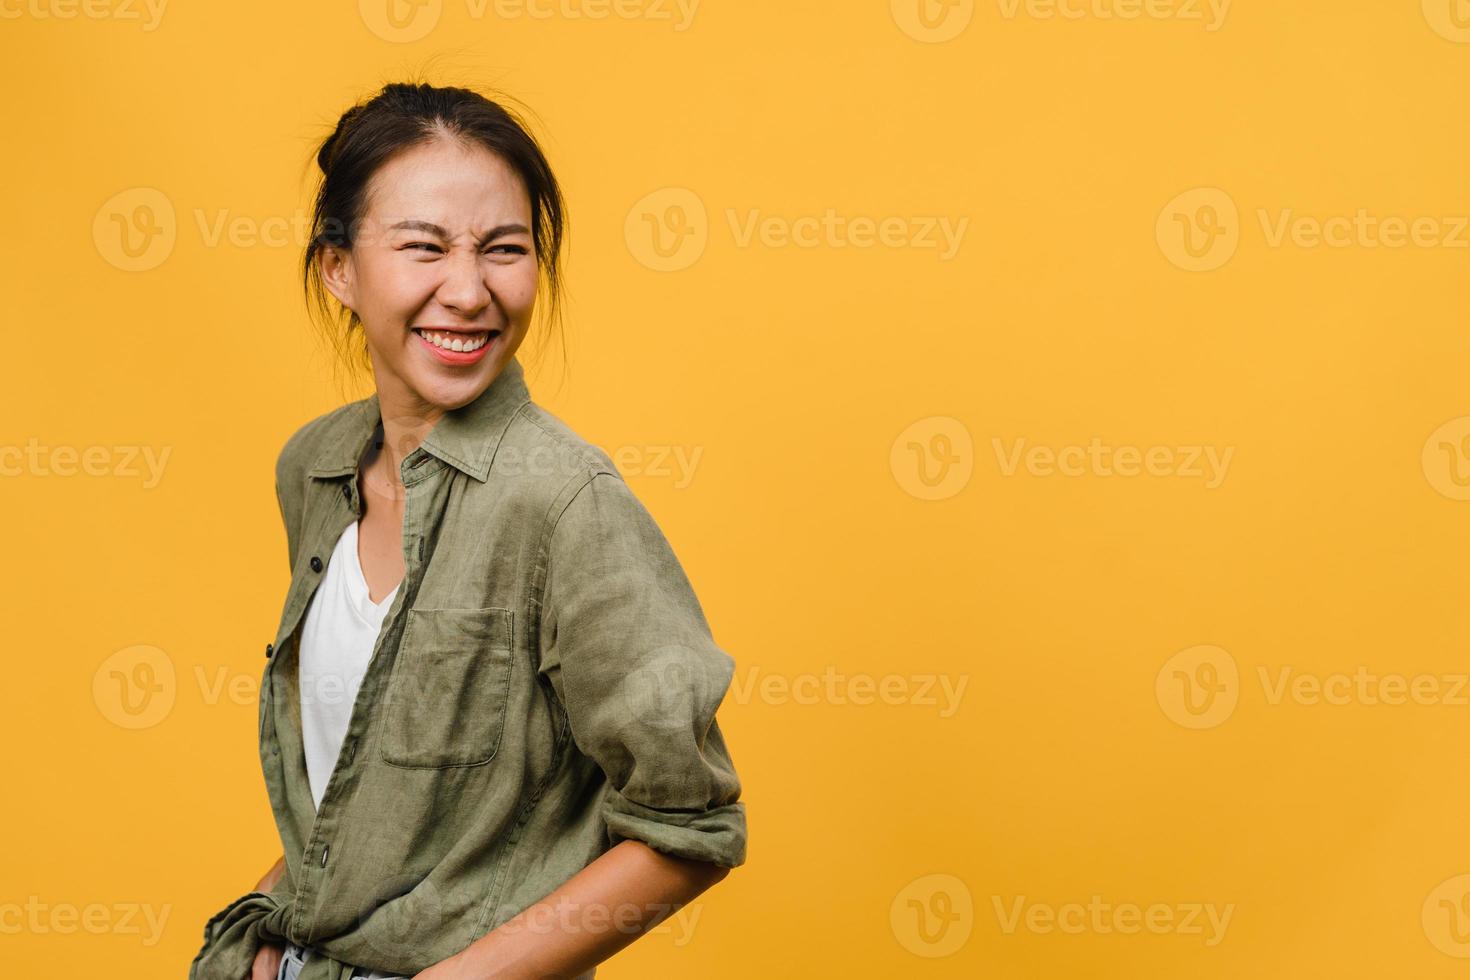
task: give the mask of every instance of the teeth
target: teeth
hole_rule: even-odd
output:
[[[455,352],[471,352],[479,349],[489,342],[490,337],[488,333],[468,335],[431,331],[418,330],[419,335],[435,346]]]

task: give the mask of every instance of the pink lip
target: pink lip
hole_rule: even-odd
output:
[[[415,331],[414,335],[428,352],[444,363],[459,366],[473,364],[484,358],[491,349],[498,341],[503,334],[493,334],[484,345],[476,350],[468,352],[457,352],[437,347]],[[468,333],[472,331],[446,331],[446,332]],[[439,328],[424,328],[428,329],[441,329]]]

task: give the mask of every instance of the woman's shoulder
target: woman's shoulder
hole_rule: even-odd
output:
[[[579,477],[586,481],[601,473],[622,477],[610,455],[578,432],[562,418],[530,398],[521,404],[513,419],[500,436],[492,465],[506,475],[523,474],[551,478],[551,483],[562,484],[565,477]],[[281,486],[295,485],[316,466],[329,464],[346,447],[359,444],[376,421],[371,396],[327,411],[300,425],[286,440],[277,458],[276,475]]]
[[[610,456],[601,448],[585,438],[560,417],[533,400],[529,400],[521,406],[514,422],[506,431],[496,455],[495,466],[515,466],[523,462],[548,476],[580,476],[588,480],[600,473],[620,475]]]
[[[302,424],[288,437],[278,455],[276,467],[277,480],[284,484],[304,474],[319,461],[324,449],[335,449],[352,444],[356,435],[365,434],[374,422],[368,416],[372,412],[371,397],[345,404],[314,417]]]

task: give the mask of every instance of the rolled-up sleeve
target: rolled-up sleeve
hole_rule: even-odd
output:
[[[583,483],[556,517],[549,540],[540,637],[541,667],[562,703],[575,745],[602,768],[609,782],[601,806],[611,842],[634,838],[661,852],[733,868],[745,861],[747,829],[740,782],[715,715],[733,676],[734,659],[714,643],[705,616],[684,571],[659,527],[618,473],[598,472]]]

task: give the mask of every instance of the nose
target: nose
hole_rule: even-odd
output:
[[[453,249],[443,264],[444,278],[435,294],[440,304],[455,311],[468,320],[478,315],[491,300],[492,294],[486,283],[483,269],[475,250],[462,251]]]

